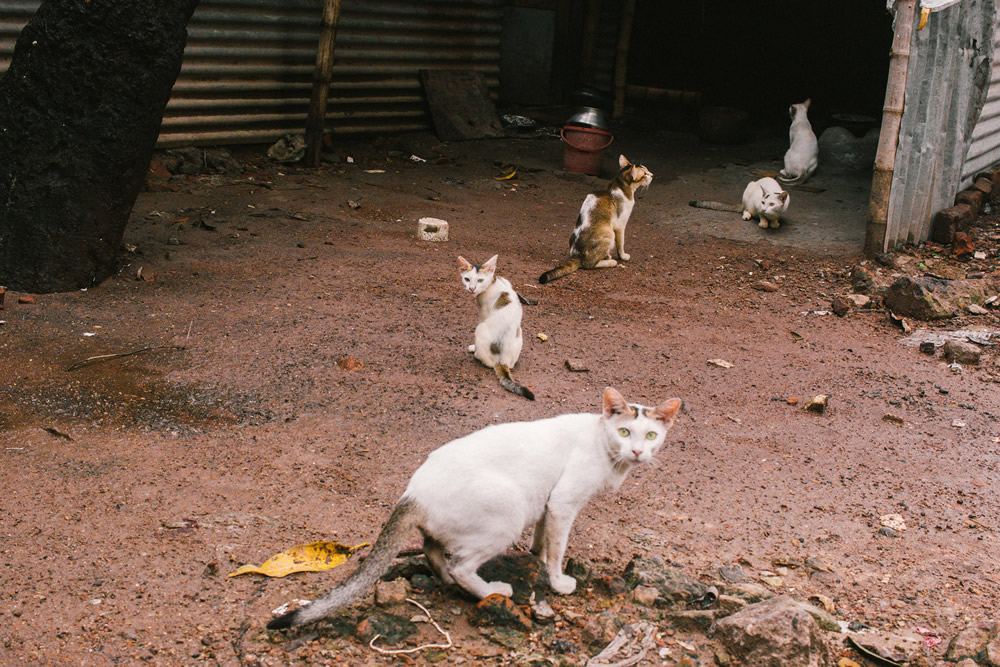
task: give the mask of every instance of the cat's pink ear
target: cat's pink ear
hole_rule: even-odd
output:
[[[469,270],[474,267],[462,256],[458,256],[458,263],[460,270],[464,272]]]
[[[494,255],[489,259],[481,265],[481,269],[490,272],[495,271],[498,259],[498,255]]]
[[[620,154],[619,159],[619,166],[622,168],[630,164],[628,159],[622,154]]]
[[[628,404],[619,392],[613,388],[606,387],[603,397],[603,412],[606,418],[616,414],[624,414],[629,411]]]
[[[668,424],[672,422],[682,405],[682,400],[678,398],[673,398],[665,401],[651,411],[650,416]]]

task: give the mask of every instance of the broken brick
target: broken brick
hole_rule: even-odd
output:
[[[960,191],[955,195],[955,204],[966,204],[972,209],[972,217],[976,219],[982,210],[983,206],[988,200],[988,195],[981,190],[974,187],[969,189]]]
[[[990,196],[994,190],[993,182],[991,178],[980,177],[975,180],[972,188],[982,191],[986,196]]]
[[[968,234],[964,232],[959,231],[954,233],[953,244],[953,252],[954,256],[959,257],[967,256],[973,254],[974,250],[974,245]]]
[[[932,232],[932,237],[935,242],[947,245],[953,242],[955,231],[967,231],[974,218],[971,207],[967,204],[955,204],[957,205],[939,211],[934,217]]]

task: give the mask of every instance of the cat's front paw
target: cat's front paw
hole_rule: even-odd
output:
[[[561,574],[556,577],[550,577],[550,587],[557,593],[564,595],[572,594],[575,590],[577,582],[576,579],[568,575]]]
[[[744,210],[742,214],[742,219],[748,221],[752,219],[752,214],[748,211]]]
[[[476,348],[475,344],[472,344],[468,346],[467,351],[474,354],[476,350]]]
[[[622,261],[629,261],[631,257],[630,254],[629,254],[622,252],[623,253],[619,253],[619,256]]]
[[[509,598],[513,596],[513,589],[510,584],[503,582],[490,582],[489,586],[490,594],[499,594]]]
[[[761,219],[759,223],[759,227],[766,229],[768,228],[768,223],[766,219]]]
[[[770,228],[771,228],[775,229],[780,227],[780,222],[779,220],[775,220],[770,222]]]

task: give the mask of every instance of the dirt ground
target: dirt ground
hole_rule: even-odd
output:
[[[861,236],[826,244],[820,227],[792,224],[772,235],[733,214],[688,209],[685,199],[714,196],[684,182],[713,168],[748,177],[758,161],[777,169],[780,149],[756,157],[697,148],[690,136],[623,130],[614,147],[643,161],[657,176],[636,206],[625,243],[633,259],[621,268],[583,272],[541,287],[535,278],[562,258],[580,201],[601,180],[562,172],[558,138],[516,138],[442,145],[429,134],[337,145],[340,162],[315,170],[278,166],[256,149],[242,149],[243,174],[173,177],[138,198],[117,277],[84,291],[38,296],[28,305],[9,292],[0,315],[0,422],[3,546],[0,653],[5,664],[364,663],[384,662],[363,641],[324,630],[305,637],[265,631],[272,610],[292,598],[315,598],[354,567],[275,579],[225,576],[244,563],[258,563],[289,546],[323,539],[355,544],[373,540],[411,473],[433,448],[491,423],[597,410],[606,385],[645,405],[680,396],[686,406],[656,463],[636,470],[617,494],[598,498],[580,514],[567,553],[602,574],[620,574],[632,555],[657,556],[699,578],[721,565],[739,564],[755,577],[779,564],[818,557],[834,571],[810,577],[802,567],[788,570],[778,591],[831,597],[837,618],[883,629],[928,627],[947,638],[973,621],[995,619],[1000,603],[998,484],[1000,395],[996,351],[960,373],[904,344],[883,310],[817,315],[851,287],[846,273],[860,261]],[[533,403],[508,393],[466,351],[476,322],[475,305],[460,289],[455,255],[481,261],[499,252],[500,273],[538,305],[524,307],[525,346],[514,376],[539,396]],[[491,642],[465,621],[472,602],[452,589],[420,597],[459,645],[434,658],[445,662],[578,663],[594,652],[571,621],[515,650]],[[640,612],[627,602],[583,589],[552,604],[584,615],[611,608],[625,619]],[[689,651],[677,649],[676,636],[645,664],[712,664],[710,639],[685,635]],[[450,221],[450,242],[416,241],[416,219],[430,215]],[[880,516],[898,512],[907,526],[897,537],[879,536]],[[802,405],[817,393],[830,395],[826,414],[807,413]],[[68,369],[75,361],[144,348],[151,350]],[[946,323],[999,326],[994,313]],[[856,192],[830,207],[856,208],[866,195]],[[515,178],[497,181],[505,163],[522,165]],[[590,371],[571,373],[564,362],[580,358]],[[780,285],[773,293],[752,288],[762,278]],[[710,232],[728,225],[737,239]],[[928,651],[934,665],[947,643]]]

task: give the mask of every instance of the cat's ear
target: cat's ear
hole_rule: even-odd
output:
[[[618,391],[610,387],[606,387],[603,397],[603,412],[605,417],[609,417],[619,414],[624,414],[631,411],[626,401]]]
[[[781,191],[778,195],[779,200],[784,203],[788,198],[790,194],[786,191]]]
[[[464,272],[469,270],[474,267],[462,256],[458,256],[458,265],[461,271]]]
[[[619,164],[620,168],[623,168],[630,164],[629,161],[624,154],[620,154],[619,159]]]
[[[811,103],[811,98],[807,98],[802,104],[807,109],[810,107]]]
[[[498,255],[494,255],[480,266],[482,271],[491,272],[495,271],[498,258]]]
[[[669,425],[674,419],[682,405],[682,400],[678,398],[673,398],[665,401],[651,411],[650,416],[663,422]]]

